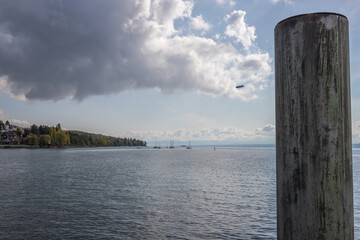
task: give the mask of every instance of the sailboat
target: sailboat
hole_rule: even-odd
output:
[[[170,143],[170,147],[168,148],[173,149],[175,148],[174,144],[174,140],[171,140]]]
[[[185,148],[188,149],[192,149],[190,143],[190,138],[189,141],[189,145]]]

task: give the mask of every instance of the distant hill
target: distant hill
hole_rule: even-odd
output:
[[[15,145],[28,145],[34,147],[91,147],[114,146],[146,146],[147,142],[133,138],[121,138],[86,132],[74,130],[63,130],[59,122],[56,126],[51,127],[44,125],[37,126],[35,123],[29,127],[22,127],[11,125],[9,121],[4,122],[0,119],[0,144]]]
[[[360,148],[360,143],[356,144],[353,144],[353,148]]]
[[[145,141],[129,138],[120,138],[102,135],[103,134],[98,134],[85,132],[74,130],[67,130],[64,132],[68,132],[70,137],[70,146],[86,147],[87,146],[91,147],[102,146],[146,146],[146,142]]]

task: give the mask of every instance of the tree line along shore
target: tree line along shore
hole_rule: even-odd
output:
[[[55,126],[38,125],[34,124],[29,127],[22,127],[11,124],[8,120],[4,122],[0,119],[0,132],[1,136],[0,140],[0,144],[7,146],[23,146],[47,148],[56,147],[93,147],[116,146],[146,146],[146,141],[144,141],[132,138],[122,138],[107,136],[101,134],[97,134],[74,130],[62,130],[60,123]]]

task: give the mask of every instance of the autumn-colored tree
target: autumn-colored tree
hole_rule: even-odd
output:
[[[70,145],[71,144],[70,140],[70,136],[68,131],[66,134],[67,139],[67,143],[65,144]]]
[[[56,129],[53,127],[51,127],[50,130],[51,143],[52,145],[56,145]]]

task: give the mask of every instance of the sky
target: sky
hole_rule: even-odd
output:
[[[180,142],[190,140],[199,143],[249,144],[275,143],[274,28],[279,21],[294,15],[317,12],[335,12],[347,16],[350,26],[350,45],[353,143],[360,143],[360,69],[360,26],[360,2],[356,0],[214,0],[86,0],[0,0],[0,119],[7,120],[16,125],[27,126],[32,124],[53,126],[60,122],[63,128],[104,134],[119,137],[138,138],[153,143],[172,140]],[[239,84],[245,84],[241,90],[234,88]]]

